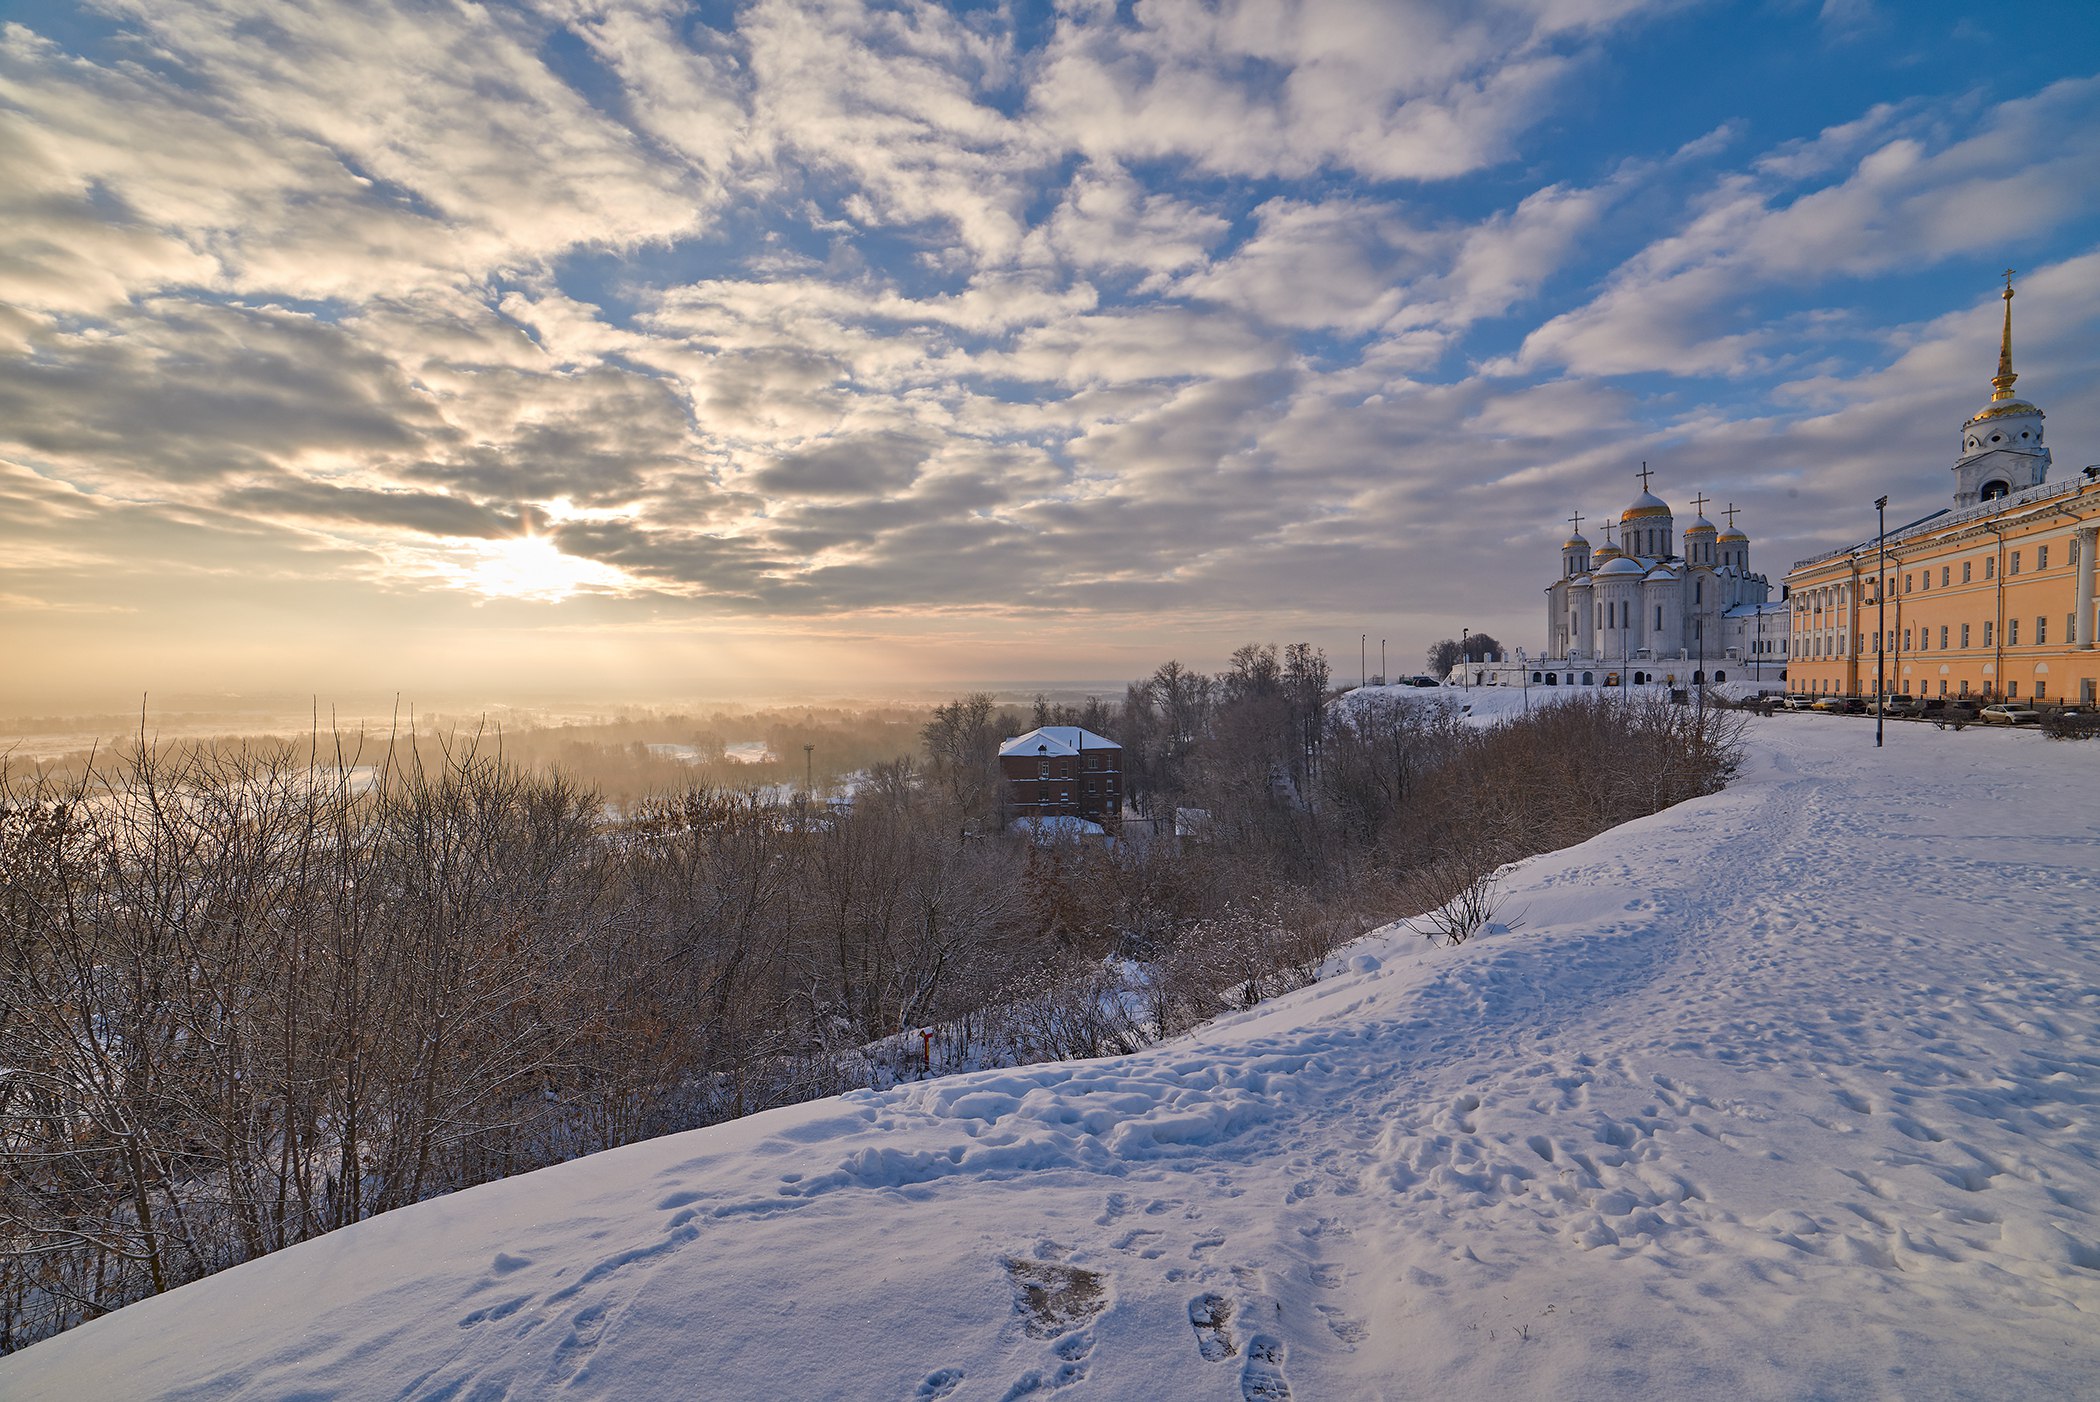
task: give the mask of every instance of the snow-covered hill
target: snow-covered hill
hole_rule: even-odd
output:
[[[1754,724],[1749,770],[1732,789],[1526,864],[1508,883],[1514,931],[1435,951],[1399,931],[1357,945],[1331,980],[1134,1057],[983,1073],[817,1103],[590,1158],[389,1215],[135,1306],[0,1361],[0,1397],[859,1399],[1120,1399],[2072,1397],[2100,1375],[2100,749],[2019,733],[1893,725],[1880,753],[1865,719],[1783,715]]]

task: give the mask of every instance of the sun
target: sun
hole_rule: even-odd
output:
[[[630,582],[623,572],[612,566],[563,553],[551,540],[534,534],[493,541],[473,542],[477,558],[463,572],[462,584],[485,597],[557,603],[583,591],[624,591]]]

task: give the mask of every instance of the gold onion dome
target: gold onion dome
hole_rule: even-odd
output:
[[[1586,538],[1578,532],[1564,542],[1563,549],[1588,549],[1590,545]]]
[[[1742,542],[1747,543],[1748,539],[1747,535],[1738,528],[1731,526],[1728,530],[1721,532],[1718,537],[1718,541],[1729,542]]]
[[[1685,536],[1701,533],[1712,533],[1716,532],[1716,527],[1702,515],[1698,517],[1684,529]]]
[[[1672,515],[1671,507],[1651,493],[1645,491],[1622,513],[1621,522],[1654,517]]]

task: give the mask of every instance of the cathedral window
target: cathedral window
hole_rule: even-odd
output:
[[[1658,633],[1663,629],[1663,609],[1662,605],[1658,604],[1655,610],[1655,622],[1654,626]]]

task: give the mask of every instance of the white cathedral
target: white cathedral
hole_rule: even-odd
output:
[[[1708,499],[1694,497],[1694,518],[1683,530],[1681,555],[1673,508],[1646,489],[1652,473],[1643,465],[1641,494],[1618,517],[1616,543],[1607,522],[1605,544],[1594,552],[1580,531],[1581,515],[1570,518],[1576,530],[1561,548],[1561,575],[1546,588],[1546,644],[1541,654],[1471,666],[1473,684],[1610,686],[1660,684],[1682,686],[1733,681],[1779,683],[1784,677],[1790,621],[1788,605],[1773,598],[1769,578],[1751,569],[1749,536],[1735,526],[1736,507],[1727,508],[1729,527],[1720,531],[1702,515]]]

